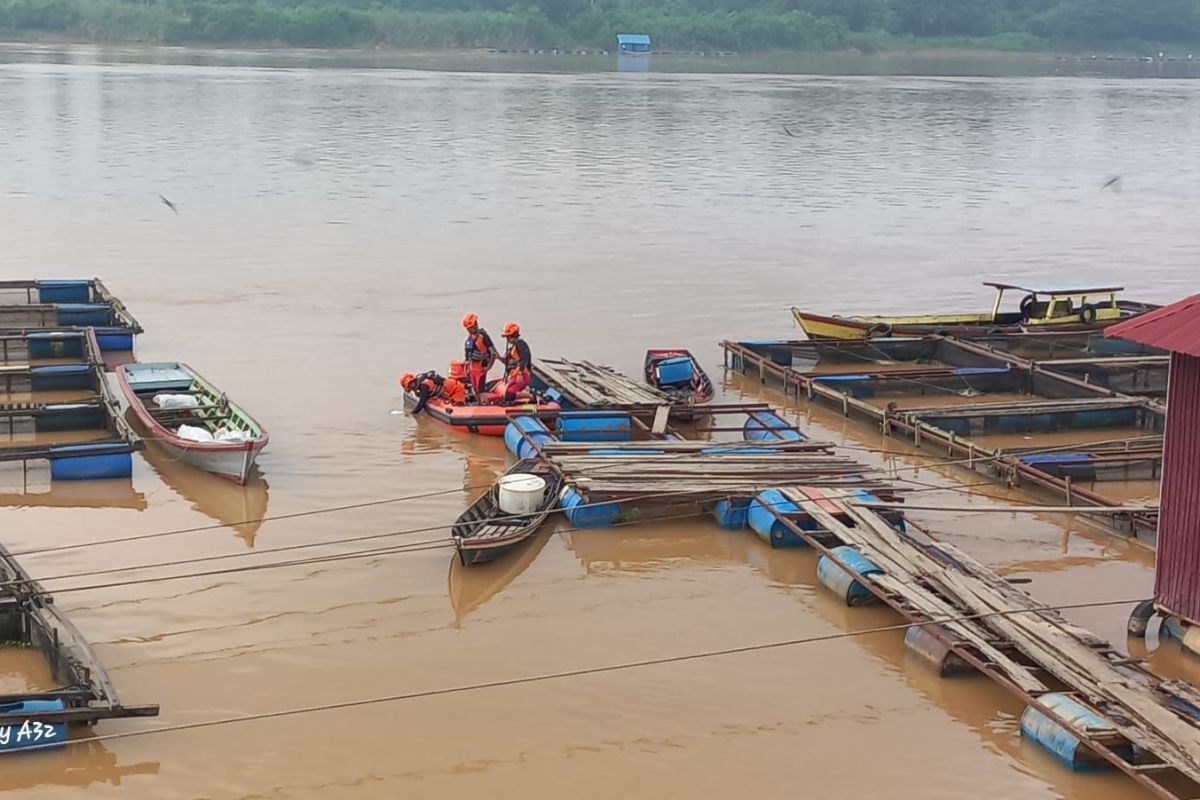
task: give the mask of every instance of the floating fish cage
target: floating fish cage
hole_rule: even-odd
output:
[[[27,484],[29,471],[41,463],[48,467],[50,480],[82,480],[128,478],[132,473],[132,452],[142,447],[142,441],[126,422],[105,377],[102,357],[96,334],[91,330],[77,332],[0,334],[0,407],[0,465],[9,465],[20,474],[18,484]],[[57,363],[38,364],[48,350]]]
[[[135,336],[143,330],[120,300],[113,296],[98,278],[69,280],[28,280],[0,281],[0,332],[49,331],[80,331],[86,328],[94,328],[97,343],[102,351],[132,352]]]
[[[1097,487],[1080,487],[1078,483],[1157,479],[1161,472],[1165,408],[1146,393],[1130,395],[1106,387],[1118,373],[1145,387],[1147,375],[1160,367],[1160,354],[1121,355],[1122,349],[1101,348],[1094,337],[1082,334],[1029,334],[1027,347],[1048,350],[1054,336],[1057,355],[1095,351],[1095,356],[1066,359],[1067,367],[1085,372],[1058,371],[1053,360],[1032,361],[998,349],[997,342],[1016,348],[1021,336],[994,337],[980,344],[941,336],[819,341],[761,340],[723,343],[727,369],[781,387],[786,393],[877,424],[888,434],[901,435],[961,465],[1013,483],[1026,482],[1058,495],[1067,505],[1120,506]],[[1119,532],[1153,540],[1157,515],[1147,511],[1109,517]],[[1103,371],[1106,380],[1093,379]]]

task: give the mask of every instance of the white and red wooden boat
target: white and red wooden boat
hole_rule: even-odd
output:
[[[150,435],[154,446],[159,446],[174,458],[244,486],[259,453],[268,443],[268,434],[257,421],[186,364],[172,362],[127,364],[117,367],[118,382],[135,415]]]

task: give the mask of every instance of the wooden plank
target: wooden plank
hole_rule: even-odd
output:
[[[875,546],[869,533],[852,528],[824,510],[819,504],[794,491],[786,493],[822,527],[832,532],[845,543],[853,546],[884,570],[886,574],[870,576],[867,580],[902,597],[905,602],[931,619],[949,620],[963,615],[962,611],[923,587],[920,573],[912,569],[905,559],[888,549]],[[986,657],[1014,683],[1028,692],[1044,692],[1048,688],[1033,673],[990,643],[988,636],[967,621],[945,621],[938,623],[951,633],[973,646]],[[879,521],[890,528],[884,520]]]
[[[833,443],[812,441],[746,442],[727,442],[692,440],[637,440],[616,442],[575,442],[553,441],[542,444],[542,452],[550,456],[567,455],[588,455],[590,451],[598,449],[610,450],[661,450],[672,455],[685,452],[697,453],[714,448],[753,449],[768,447],[780,453],[801,453],[819,451],[832,455]]]
[[[1082,398],[1055,400],[1037,400],[1013,402],[966,404],[901,409],[897,412],[906,416],[962,417],[967,416],[994,416],[1008,414],[1036,413],[1040,414],[1077,412],[1091,410],[1105,410],[1146,406],[1147,402],[1143,398],[1125,397],[1117,398]]]
[[[651,428],[651,434],[661,434],[666,431],[671,407],[666,405],[657,406]]]
[[[851,505],[866,509],[894,509],[928,511],[982,513],[1098,513],[1102,514],[1121,513],[1158,513],[1158,506],[1136,505],[1104,507],[1058,506],[1008,505],[985,506],[969,505],[926,505],[902,503],[867,502],[852,501]]]
[[[1095,650],[1096,638],[1051,613],[1038,608],[1032,599],[953,546],[937,541],[933,546],[947,557],[946,564],[930,559],[926,553],[904,542],[904,536],[871,511],[847,505],[847,511],[859,525],[849,531],[870,531],[879,538],[872,544],[889,548],[885,556],[868,544],[868,558],[897,556],[900,563],[909,561],[909,569],[932,581],[975,614],[991,614],[980,622],[1017,644],[1021,651],[1058,679],[1080,692],[1110,719],[1121,735],[1168,761],[1193,780],[1200,781],[1200,731],[1157,702],[1144,679],[1132,679]],[[1105,706],[1112,701],[1121,706],[1119,715],[1107,714]],[[1013,608],[1028,608],[1032,614],[1008,614]],[[957,569],[946,568],[948,563],[957,564]],[[1123,718],[1141,724],[1126,724]]]

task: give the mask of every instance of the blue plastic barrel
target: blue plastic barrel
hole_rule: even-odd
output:
[[[628,441],[632,439],[632,427],[631,416],[628,412],[614,411],[572,411],[560,413],[557,420],[557,432],[562,441],[604,442],[621,441]]]
[[[620,505],[616,503],[605,503],[589,504],[579,492],[573,487],[567,485],[560,494],[559,504],[568,520],[573,525],[577,527],[600,527],[609,526],[619,521],[623,513]]]
[[[762,540],[774,548],[795,547],[807,547],[807,542],[776,517],[771,508],[785,514],[799,514],[801,510],[794,502],[788,499],[778,489],[769,489],[760,493],[750,503],[747,510],[747,522]]]
[[[934,628],[940,629],[940,626],[928,625],[911,625],[906,629],[904,642],[907,652],[920,661],[934,669],[940,677],[949,677],[957,675],[969,674],[974,671],[973,667],[959,656],[932,632]]]
[[[57,305],[57,320],[59,325],[70,326],[101,326],[114,324],[112,306],[106,303],[63,303]]]
[[[67,727],[65,723],[58,722],[52,723],[27,719],[17,722],[0,725],[0,750],[14,750],[37,746],[43,747],[63,743],[67,736]],[[61,698],[52,700],[28,700],[0,705],[0,713],[8,715],[26,713],[63,710],[65,706]]]
[[[35,391],[78,389],[92,389],[96,380],[92,367],[85,364],[66,364],[31,367],[31,387]]]
[[[806,438],[775,413],[770,411],[759,411],[753,416],[747,419],[743,427],[744,438],[749,441],[764,441],[768,442],[789,441],[802,441]]]
[[[86,304],[92,301],[91,287],[91,281],[84,279],[73,279],[69,280],[37,280],[38,298],[40,303],[65,303]]]
[[[535,417],[523,415],[515,417],[506,427],[503,437],[508,451],[518,458],[534,457],[538,455],[543,444],[550,441],[556,441],[555,437],[540,420]],[[522,436],[523,430],[529,436]]]
[[[1086,771],[1108,768],[1108,764],[1082,742],[1076,734],[1048,717],[1036,705],[1027,707],[1021,718],[1020,729],[1023,736],[1034,741],[1073,771]],[[1038,705],[1043,706],[1073,727],[1088,728],[1099,732],[1116,730],[1111,722],[1073,698],[1064,694],[1051,692],[1041,695],[1037,699]],[[1110,748],[1130,760],[1133,754],[1131,746],[1118,746]]]
[[[130,452],[101,452],[110,449],[112,445],[67,445],[52,447],[49,454],[51,480],[91,480],[132,477],[132,457]]]
[[[29,356],[33,358],[82,358],[84,353],[84,334],[77,332],[36,332],[27,334],[26,339]]]
[[[743,530],[747,524],[749,506],[751,501],[749,498],[735,498],[730,500],[718,500],[709,511],[722,529],[729,530]]]
[[[134,333],[118,328],[96,328],[97,344],[102,352],[131,352],[134,348]]]
[[[1183,621],[1176,617],[1171,616],[1163,618],[1159,631],[1159,639],[1174,639],[1182,642],[1188,626]]]
[[[849,567],[863,577],[883,573],[882,569],[852,547],[844,545],[829,550],[837,560],[823,555],[818,562],[817,569],[819,581],[850,606],[862,605],[873,599],[873,595],[868,588],[861,584],[849,573],[842,568],[841,563]]]

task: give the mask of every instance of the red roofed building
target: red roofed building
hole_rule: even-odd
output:
[[[1200,293],[1178,302],[1108,327],[1104,334],[1171,351],[1157,543],[1155,589],[1155,606],[1163,613],[1200,626]]]

